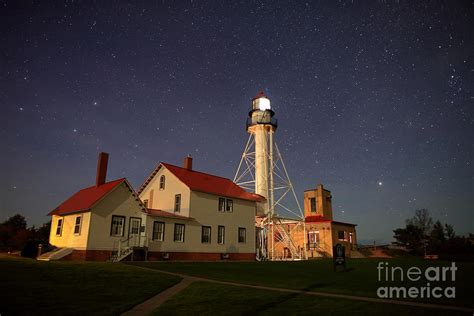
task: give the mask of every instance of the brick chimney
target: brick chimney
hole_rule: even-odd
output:
[[[109,154],[107,153],[101,152],[99,155],[98,160],[96,178],[96,186],[99,186],[105,183],[106,179],[108,160]]]
[[[188,170],[192,171],[192,158],[189,154],[188,156],[184,158],[184,162],[183,167]]]

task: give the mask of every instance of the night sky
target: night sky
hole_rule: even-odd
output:
[[[335,219],[358,224],[359,241],[391,241],[393,229],[399,227],[420,208],[427,208],[435,219],[452,224],[459,235],[474,231],[472,216],[474,201],[474,38],[474,5],[468,1],[341,1],[309,2],[291,1],[149,1],[131,4],[122,2],[0,1],[0,78],[1,132],[0,221],[18,212],[25,215],[30,225],[47,222],[46,214],[77,190],[94,184],[97,155],[102,150],[110,153],[108,181],[125,176],[137,190],[159,161],[181,165],[184,155],[193,155],[195,169],[233,179],[247,136],[245,122],[252,98],[262,89],[270,98],[278,120],[277,141],[298,195],[302,201],[303,191],[322,183],[332,192]]]

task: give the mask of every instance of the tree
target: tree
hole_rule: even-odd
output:
[[[45,222],[42,226],[37,229],[36,234],[36,239],[47,243],[49,240],[51,224],[51,221]]]
[[[433,223],[433,221],[427,209],[420,209],[415,211],[415,216],[412,218],[407,220],[407,226],[410,225],[416,226],[416,227],[420,228],[422,232],[424,237],[427,237],[430,233],[432,229]]]
[[[445,241],[445,239],[446,241],[444,228],[440,221],[438,220],[433,226],[433,228],[430,234],[429,243],[430,247],[429,248],[430,252],[439,252]]]
[[[8,219],[0,225],[5,225],[12,228],[15,231],[22,229],[26,229],[27,225],[27,223],[25,217],[19,214],[16,214]]]
[[[27,223],[25,217],[19,214],[16,214],[0,224],[0,248],[5,251],[18,250],[22,249],[24,247],[28,240],[41,242],[47,244],[49,239],[51,220],[38,228],[34,226],[27,228]]]
[[[17,214],[8,219],[4,222],[0,224],[0,247],[5,248],[9,250],[16,249],[21,249],[26,242],[29,234],[26,228],[27,224],[25,219],[23,215]]]
[[[445,224],[445,230],[447,239],[450,240],[454,239],[456,237],[454,229],[452,226],[453,225]]]
[[[424,244],[424,235],[422,229],[419,227],[411,224],[407,224],[405,228],[399,228],[393,231],[395,233],[394,237],[397,241],[397,244],[404,246],[409,249],[420,254],[423,250]]]

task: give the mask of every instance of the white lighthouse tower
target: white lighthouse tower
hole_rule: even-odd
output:
[[[276,260],[274,249],[276,243],[282,243],[287,252],[287,257],[293,259],[301,259],[305,257],[305,251],[296,246],[291,239],[291,232],[284,229],[284,223],[291,223],[293,228],[304,229],[304,216],[290,180],[274,137],[278,124],[275,113],[272,109],[270,99],[261,91],[252,101],[252,106],[249,112],[246,125],[247,131],[250,135],[241,158],[234,180],[239,186],[265,197],[265,202],[258,203],[256,220],[257,232],[257,260]]]
[[[274,117],[274,112],[271,108],[271,102],[261,91],[252,101],[252,107],[247,120],[247,131],[253,136],[255,144],[255,193],[265,197],[266,201],[258,206],[258,215],[271,215],[273,211],[271,202],[272,198],[273,188],[272,180],[273,174],[273,135],[277,128],[277,121]]]

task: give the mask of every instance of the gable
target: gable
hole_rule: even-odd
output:
[[[130,194],[136,198],[140,206],[144,209],[138,196],[125,178],[119,179],[105,183],[99,186],[93,186],[80,190],[67,199],[47,215],[61,215],[59,216],[75,213],[89,211],[98,203],[105,198],[118,187],[123,183],[129,190]]]

